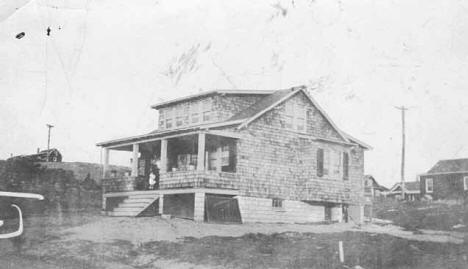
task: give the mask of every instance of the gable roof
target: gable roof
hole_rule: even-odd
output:
[[[234,116],[230,120],[234,118],[239,119],[245,119],[245,122],[241,124],[238,128],[241,129],[260,117],[264,114],[283,102],[290,98],[299,92],[303,92],[307,98],[312,104],[322,115],[325,119],[339,135],[345,142],[350,142],[348,138],[336,125],[327,114],[317,103],[308,92],[306,86],[302,85],[302,86],[293,87],[289,89],[279,90],[257,102],[250,107],[245,110],[245,113],[241,112]]]
[[[388,188],[384,186],[379,184],[372,175],[366,175],[364,176],[365,180],[371,180],[372,182],[372,187],[381,191],[386,191],[390,190]]]
[[[413,192],[416,192],[420,191],[420,182],[418,181],[413,181],[409,182],[405,182],[405,190]],[[399,192],[401,188],[401,182],[399,182],[392,186],[392,187],[390,190],[390,192]]]
[[[293,95],[301,89],[293,88],[288,89],[278,90],[271,94],[263,98],[249,107],[243,110],[231,117],[228,121],[239,120],[245,120],[249,122],[249,123],[261,115],[289,97]],[[244,122],[243,124],[249,124]]]
[[[373,149],[373,147],[368,144],[357,139],[347,133],[346,133],[342,131],[343,134],[347,137],[350,142],[360,145],[363,148],[369,150]]]
[[[170,101],[161,102],[151,106],[151,108],[155,109],[159,109],[165,107],[178,103],[187,101],[199,98],[206,97],[213,95],[219,94],[236,95],[269,95],[275,92],[276,91],[260,90],[211,90],[213,91],[208,91],[183,97],[170,100]]]
[[[468,159],[464,158],[466,159],[457,159],[441,160],[436,163],[427,173],[428,174],[436,174],[447,173],[460,172],[464,172],[468,171]]]

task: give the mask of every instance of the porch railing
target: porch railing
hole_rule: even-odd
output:
[[[128,176],[122,176],[120,177],[106,178],[102,179],[102,188],[104,193],[115,192],[117,192],[132,191],[136,189],[137,182],[137,178],[136,177]]]
[[[174,172],[161,173],[160,177],[160,189],[187,188],[210,188],[233,189],[239,189],[239,175],[235,173],[226,172],[206,171],[178,171]]]
[[[198,171],[181,171],[162,173],[160,174],[159,189],[191,188],[209,188],[232,189],[239,189],[239,175],[235,173],[210,171]],[[145,179],[141,177],[123,176],[125,177],[106,178],[102,180],[103,193],[116,192],[121,192],[139,190],[145,190]]]

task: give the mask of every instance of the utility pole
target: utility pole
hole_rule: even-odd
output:
[[[46,126],[48,129],[48,134],[47,149],[47,162],[51,161],[49,160],[49,156],[50,152],[49,154],[50,144],[50,138],[51,130],[54,126],[50,124],[46,124]]]
[[[405,112],[410,108],[404,107],[406,106],[402,106],[400,107],[394,107],[397,109],[401,111],[402,127],[402,144],[401,163],[401,184],[402,194],[402,198],[405,199],[405,139]]]

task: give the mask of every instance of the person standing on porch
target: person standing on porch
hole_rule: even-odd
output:
[[[153,190],[156,183],[156,176],[154,172],[152,171],[154,170],[152,170],[149,176],[149,189]]]

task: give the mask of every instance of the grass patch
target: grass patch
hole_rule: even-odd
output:
[[[139,253],[152,254],[156,257],[167,259],[176,259],[181,262],[203,265],[220,266],[228,268],[341,268],[338,256],[338,241],[344,241],[345,264],[349,266],[359,265],[365,268],[466,268],[467,264],[462,255],[467,250],[466,246],[460,245],[431,243],[411,241],[386,235],[379,235],[357,232],[346,232],[333,234],[293,233],[284,233],[268,235],[262,234],[250,234],[240,237],[224,237],[212,236],[199,239],[187,238],[182,242],[156,242],[146,243],[137,250]],[[151,262],[145,265],[139,265],[143,268],[151,268]]]
[[[454,225],[468,223],[468,206],[466,209],[463,205],[453,204],[448,204],[435,202],[421,201],[401,202],[394,200],[389,199],[382,201],[376,201],[374,204],[374,215],[378,218],[390,220],[395,224],[409,230],[427,229],[452,231]],[[465,227],[462,231],[468,231]]]

